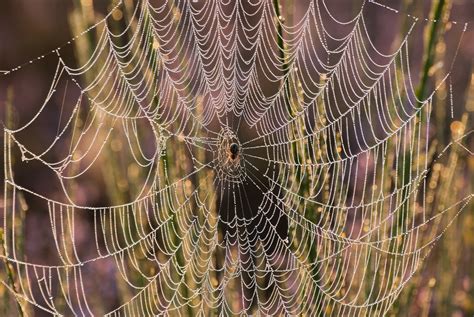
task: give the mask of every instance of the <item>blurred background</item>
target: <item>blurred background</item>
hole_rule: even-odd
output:
[[[472,316],[474,311],[474,209],[471,203],[457,218],[434,248],[421,273],[416,275],[397,301],[391,314],[398,316]],[[109,0],[1,0],[0,5],[0,71],[6,71],[23,64],[60,46],[103,17],[113,6]],[[460,126],[472,126],[474,107],[474,0],[446,0],[445,20],[470,23],[459,48],[452,72],[453,102],[453,117],[456,124],[452,124],[450,108],[446,100],[441,100],[434,111],[434,133],[438,133],[440,144],[447,144]],[[0,118],[3,124],[17,126],[39,110],[38,100],[44,100],[56,67],[56,59],[46,55],[45,59],[28,67],[27,71],[0,77]],[[406,25],[405,14],[428,18],[433,5],[432,1],[398,0],[378,1],[400,11],[398,16],[367,4],[366,15],[368,24],[377,47],[390,51],[397,39],[397,32],[402,34]],[[26,236],[24,248],[30,262],[39,263],[53,263],[47,259],[56,257],[54,249],[42,237],[51,235],[45,211],[36,207],[37,202],[31,197],[24,202],[25,210],[23,228]],[[122,297],[120,288],[114,281],[118,273],[113,262],[104,261],[94,271],[101,278],[88,287],[102,295],[104,311],[117,306]],[[77,186],[75,193],[85,205],[101,206],[120,199],[109,188],[103,173],[97,171],[92,179]],[[452,61],[459,41],[459,32],[451,32],[445,22],[443,35],[438,38],[436,47],[437,61]],[[459,155],[458,162],[458,173],[451,190],[472,188],[474,180],[474,166],[473,155]],[[14,168],[14,175],[20,180],[27,180],[33,189],[41,189],[53,198],[59,188],[44,188],[44,180],[47,176],[24,169]],[[423,28],[416,28],[413,42],[420,45],[413,48],[411,59],[414,78],[419,78],[422,68],[425,37]],[[350,0],[332,0],[327,2],[334,15],[342,19],[350,17],[359,10],[362,2]],[[0,284],[0,316],[14,316],[19,313],[7,290]],[[57,132],[57,125],[45,122],[32,135],[29,146],[33,146]],[[87,255],[87,248],[93,243],[87,233],[93,219],[85,217],[76,226],[84,228],[79,246]],[[51,115],[56,117],[60,114],[62,103],[70,104],[78,97],[71,93],[69,102],[58,98],[51,101],[55,109]],[[62,53],[71,65],[81,56],[77,49],[72,48]],[[119,189],[126,193],[133,184],[127,183],[127,178],[118,176],[113,182],[122,184]],[[0,278],[6,282],[8,273],[4,263],[0,263]],[[283,16],[287,6],[298,6],[297,2],[283,1]],[[119,22],[124,18],[119,9],[111,18]],[[472,152],[474,143],[472,136],[466,143]],[[39,311],[31,310],[32,315],[44,315]],[[444,63],[432,67],[447,68]],[[4,197],[0,194],[2,209]],[[446,97],[448,88],[444,87]]]

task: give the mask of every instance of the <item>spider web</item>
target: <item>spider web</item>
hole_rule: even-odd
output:
[[[55,315],[87,315],[102,314],[120,316],[239,314],[382,315],[387,312],[452,220],[471,201],[472,193],[436,211],[430,193],[430,174],[443,153],[435,155],[430,134],[431,107],[440,84],[423,100],[417,99],[410,65],[409,40],[420,21],[415,17],[391,54],[379,51],[371,39],[364,15],[368,2],[348,21],[337,20],[323,0],[307,2],[303,13],[285,21],[272,1],[142,1],[135,5],[119,3],[109,15],[117,9],[127,13],[125,25],[115,25],[108,16],[72,39],[71,43],[83,43],[92,32],[97,36],[78,67],[63,58],[64,46],[29,63],[37,63],[54,58],[58,64],[44,101],[28,122],[15,129],[4,129],[5,177],[5,258],[18,276],[16,287],[3,282],[18,300]],[[48,211],[50,236],[44,237],[58,256],[46,264],[30,262],[14,243],[23,233],[16,228],[23,195],[37,201]],[[124,170],[129,186],[107,206],[89,205],[76,187],[101,170]],[[102,299],[94,297],[91,280],[100,276],[100,268],[111,263],[117,272],[117,286],[126,289],[124,298],[107,312],[99,309]],[[56,134],[41,144],[25,145],[34,127],[43,124],[53,98],[75,99],[75,103],[63,105]],[[15,179],[13,168],[15,154],[22,159],[14,165],[29,166],[35,174],[44,169],[55,179],[48,186],[62,194],[51,197],[45,188],[32,188]],[[78,222],[85,217],[92,220],[90,242],[85,253]],[[22,70],[26,65],[5,72],[5,76]],[[126,186],[117,177],[111,186]],[[439,81],[443,83],[451,76],[449,72]]]

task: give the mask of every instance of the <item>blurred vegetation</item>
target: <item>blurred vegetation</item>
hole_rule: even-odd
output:
[[[418,272],[406,286],[394,304],[390,314],[394,316],[472,316],[474,312],[474,236],[474,206],[472,202],[459,216],[455,208],[448,211],[447,216],[433,222],[423,237],[424,241],[432,240],[449,225],[448,229],[436,244]],[[431,163],[432,171],[429,175],[426,202],[431,214],[436,214],[457,202],[468,193],[472,193],[474,185],[474,157],[458,144],[454,144],[443,160]],[[468,68],[469,82],[456,92],[458,102],[455,111],[455,120],[447,120],[451,107],[449,97],[451,88],[448,81],[441,86],[433,105],[435,139],[428,154],[430,160],[442,151],[448,143],[458,138],[471,128],[474,110],[474,74]],[[453,3],[449,0],[435,0],[430,6],[430,17],[439,22],[426,24],[423,40],[423,61],[420,68],[420,83],[417,90],[418,98],[422,99],[430,88],[436,86],[442,79],[436,70],[445,58],[449,47],[445,35],[449,30]],[[123,149],[122,139],[118,133],[107,147],[108,163],[103,165],[101,178],[104,185],[106,201],[112,205],[122,204],[137,196],[135,192],[146,176],[136,164],[127,165],[130,161]],[[181,266],[185,265],[186,259],[185,246],[203,253],[208,252],[206,244],[213,239],[212,234],[223,234],[215,229],[209,229],[210,235],[179,232],[178,227],[173,225],[176,221],[184,221],[188,213],[199,215],[199,221],[204,223],[204,213],[199,211],[200,206],[195,205],[184,213],[173,214],[165,210],[161,218],[172,216],[174,221],[170,223],[170,232],[176,232],[174,244],[178,245],[182,241],[184,246],[177,251],[176,261]],[[15,300],[6,288],[18,289],[18,279],[11,264],[4,260],[0,268],[0,278],[5,284],[0,286],[0,316],[31,315],[36,311],[22,299]],[[74,0],[68,16],[71,34],[77,34],[91,26],[99,19],[103,18],[103,13],[113,7],[104,1],[97,4],[91,0]],[[159,177],[165,182],[188,174],[193,163],[179,144],[172,144],[161,158],[163,168]],[[182,202],[198,187],[202,193],[214,191],[211,172],[204,170],[186,181],[179,193]],[[92,32],[76,41],[74,55],[79,65],[84,64],[94,47],[101,30]],[[10,87],[5,99],[4,120],[6,126],[13,127],[15,123],[15,91]],[[124,0],[124,10],[116,10],[112,16],[111,28],[120,28],[121,23],[130,19],[133,2]],[[116,302],[132,296],[120,273],[115,271],[115,283],[117,287]],[[402,9],[423,14],[425,8],[418,2],[407,0],[399,4]],[[30,208],[24,199],[20,201],[22,213],[17,214],[18,233],[24,230],[26,211]],[[190,272],[176,270],[176,279],[191,283]],[[217,215],[216,206],[211,204],[205,208],[212,211],[209,215],[211,226],[216,223]],[[463,140],[464,147],[474,149],[474,140],[472,135]],[[144,260],[142,271],[151,273],[157,268]],[[109,310],[114,303],[99,303],[94,303],[103,312]],[[297,180],[309,172],[296,167],[293,172]],[[293,1],[283,1],[282,16],[290,16],[286,11]],[[85,112],[75,124],[78,131],[87,119]],[[217,267],[222,266],[222,255],[218,254],[212,259]],[[306,217],[316,222],[319,213],[307,211]],[[7,246],[2,239],[3,229],[0,228],[0,243],[5,255]],[[294,154],[304,161],[304,152],[294,147]],[[192,308],[187,308],[180,312],[191,317],[194,313]],[[160,199],[171,204],[172,199],[165,192]],[[409,162],[408,171],[416,170],[418,162]],[[322,185],[325,189],[324,195],[329,195],[329,179]],[[298,109],[293,100],[286,100],[290,109]],[[302,186],[298,190],[301,195],[307,193],[309,186]],[[17,241],[15,249],[22,250],[24,241]],[[131,277],[139,286],[142,275]],[[9,197],[2,197],[8,210]],[[198,106],[196,116],[202,115],[202,111]],[[195,157],[202,157],[206,154],[196,152]],[[313,260],[317,255],[307,250]],[[275,6],[279,8],[279,0],[274,0]],[[189,290],[182,286],[181,292],[185,293]],[[184,162],[178,166],[169,162]],[[195,296],[194,301],[199,302],[202,298]],[[454,72],[463,65],[456,64]],[[84,82],[89,82],[90,78],[84,78]],[[286,58],[281,50],[281,58]],[[138,134],[143,133],[138,126]],[[219,276],[214,276],[216,283]]]

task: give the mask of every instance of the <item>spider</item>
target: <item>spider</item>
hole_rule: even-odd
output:
[[[238,144],[234,143],[233,143],[229,146],[228,151],[228,157],[232,160],[236,160],[238,158],[240,150]]]

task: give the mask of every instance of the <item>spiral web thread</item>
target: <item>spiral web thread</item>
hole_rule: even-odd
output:
[[[372,42],[363,12],[374,3],[366,2],[350,21],[337,20],[322,0],[307,2],[303,15],[284,22],[272,1],[196,1],[142,1],[134,6],[120,3],[114,9],[127,11],[126,24],[117,28],[108,16],[70,41],[77,44],[93,31],[98,37],[81,66],[72,67],[64,61],[61,47],[29,63],[39,63],[56,55],[57,65],[47,96],[29,122],[16,129],[4,129],[5,151],[5,255],[18,278],[16,289],[3,282],[19,301],[58,315],[91,315],[100,313],[117,316],[240,314],[379,315],[386,313],[447,227],[472,198],[472,193],[437,211],[427,184],[434,164],[461,136],[435,157],[430,145],[430,109],[438,87],[424,101],[416,98],[409,60],[409,39],[420,20],[412,18],[412,23],[392,54],[381,53]],[[130,191],[130,199],[110,206],[86,206],[75,196],[74,185],[111,159],[110,148],[118,145],[138,179]],[[22,194],[39,200],[48,212],[51,237],[46,237],[57,255],[56,264],[31,263],[15,246],[20,234],[16,225]],[[47,112],[50,100],[65,93],[76,96],[76,103],[63,105],[56,136],[38,150],[29,149],[22,140]],[[91,274],[101,263],[113,263],[126,294],[120,303],[102,312],[97,306],[103,299],[92,297]],[[46,169],[56,177],[61,195],[53,198],[14,180],[12,154],[19,153],[18,165],[36,162],[35,169]],[[92,219],[92,242],[85,256],[78,246],[77,217]],[[5,72],[6,77],[29,66],[25,65]],[[238,152],[233,159],[228,149],[233,143]]]

